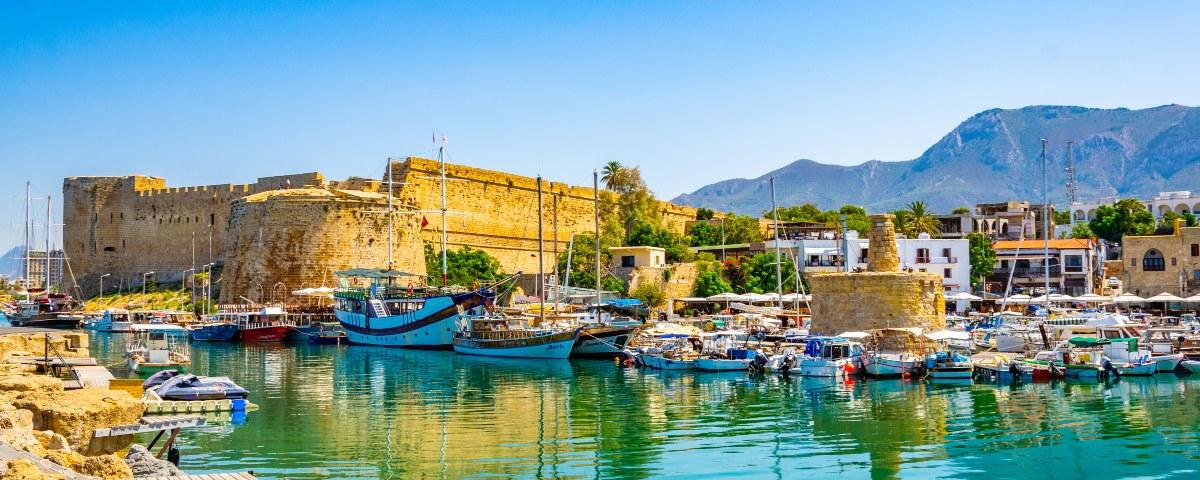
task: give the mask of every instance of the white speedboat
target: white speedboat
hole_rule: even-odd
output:
[[[737,348],[736,339],[745,337],[746,333],[742,331],[720,331],[701,334],[702,348],[700,356],[694,360],[696,370],[717,372],[726,371],[746,371],[757,354],[753,351],[745,348]]]
[[[861,344],[839,337],[811,337],[806,341],[805,350],[799,361],[800,376],[823,377],[843,377],[852,375],[858,371],[860,361],[863,356],[863,348]]]
[[[1180,365],[1183,369],[1191,373],[1200,373],[1200,361],[1188,360],[1183,360]]]
[[[870,349],[863,357],[863,366],[867,375],[878,377],[896,377],[914,374],[922,368],[924,360],[922,348],[923,340],[921,328],[888,328],[871,331]]]

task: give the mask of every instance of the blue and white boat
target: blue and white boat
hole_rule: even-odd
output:
[[[83,328],[100,332],[119,333],[132,332],[132,324],[134,323],[129,312],[123,309],[106,309],[100,318],[90,322],[84,322]]]
[[[757,353],[747,348],[738,348],[736,338],[745,338],[747,332],[741,331],[720,331],[701,334],[702,349],[700,355],[695,361],[696,370],[717,372],[734,371],[747,371]]]
[[[468,316],[479,315],[494,302],[497,286],[516,278],[516,274],[498,283],[465,293],[452,293],[413,286],[402,287],[395,285],[396,278],[416,276],[408,273],[391,270],[369,269],[355,269],[336,273],[341,277],[364,278],[371,280],[370,287],[345,287],[336,289],[334,311],[337,319],[345,331],[350,343],[395,347],[434,349],[451,349],[456,333],[466,329]]]
[[[812,377],[843,377],[850,376],[858,372],[861,365],[864,350],[862,344],[840,337],[811,337],[806,341],[804,354],[799,358],[799,371],[801,376]]]

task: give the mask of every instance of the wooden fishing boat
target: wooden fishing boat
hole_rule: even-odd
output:
[[[125,355],[126,362],[131,371],[138,374],[152,374],[164,370],[173,369],[181,372],[191,365],[190,353],[186,342],[164,332],[147,332],[137,334],[135,338],[127,344]]]
[[[514,321],[510,324],[510,319],[503,317],[478,317],[470,319],[471,329],[458,333],[453,340],[453,348],[456,353],[472,355],[514,358],[568,359],[579,333],[579,329],[533,328],[523,325],[524,322]]]

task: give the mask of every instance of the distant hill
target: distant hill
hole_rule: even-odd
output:
[[[15,279],[21,276],[24,272],[24,246],[16,246],[0,257],[0,274],[10,279]]]
[[[959,125],[914,160],[888,162],[875,160],[853,166],[826,165],[805,158],[753,179],[726,179],[673,199],[673,203],[757,215],[770,208],[769,177],[776,177],[778,203],[783,206],[812,202],[823,208],[835,208],[844,204],[858,204],[873,212],[897,209],[914,200],[923,200],[941,214],[957,207],[995,201],[1041,199],[1041,138],[1048,139],[1048,179],[1052,204],[1066,205],[1066,140],[1075,141],[1074,154],[1079,201],[1132,196],[1148,198],[1160,191],[1200,189],[1200,108],[1168,105],[1140,110],[1090,108],[1070,106],[1031,106],[1019,109],[993,109],[976,114]]]

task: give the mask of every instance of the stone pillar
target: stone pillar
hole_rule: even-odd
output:
[[[874,272],[898,272],[900,263],[897,248],[897,243],[893,221],[893,214],[878,214],[870,216],[872,227],[868,235],[869,240],[868,261],[868,270]]]

